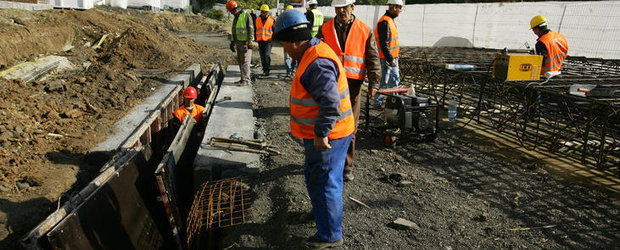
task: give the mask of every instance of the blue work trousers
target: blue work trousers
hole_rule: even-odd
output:
[[[305,167],[304,171],[306,184],[313,209],[312,209],[317,228],[314,238],[319,241],[328,242],[333,242],[342,239],[342,226],[343,204],[342,196],[343,186],[343,171],[347,150],[351,141],[352,135],[343,138],[329,141],[332,148],[321,151],[314,150],[313,139],[304,139],[305,155]]]
[[[287,73],[287,74],[291,74],[296,70],[297,66],[297,61],[292,59],[285,50],[284,52],[284,56],[285,66]]]
[[[263,72],[264,73],[269,73],[270,69],[271,57],[271,53],[272,45],[271,41],[260,41],[258,42],[259,48],[259,52],[261,60],[261,64]]]
[[[381,67],[381,77],[379,89],[391,88],[398,87],[399,83],[400,83],[399,66],[398,58],[394,58],[395,67],[390,67],[385,59],[380,59]],[[380,94],[374,95],[374,105],[378,106],[382,105],[384,100],[384,96]]]

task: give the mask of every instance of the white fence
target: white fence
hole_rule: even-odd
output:
[[[467,4],[441,4],[407,5],[396,21],[402,46],[466,46],[496,48],[523,49],[527,46],[534,47],[537,38],[529,28],[529,20],[536,15],[543,15],[547,17],[550,29],[566,34],[569,44],[569,55],[593,57],[612,59],[620,59],[620,23],[620,1],[599,1],[595,2],[548,2],[526,3],[489,3]],[[388,6],[370,6],[356,5],[353,13],[372,28],[376,25],[376,21],[386,12]],[[325,16],[331,17],[335,16],[334,7],[319,7]]]

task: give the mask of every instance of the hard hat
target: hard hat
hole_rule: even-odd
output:
[[[546,24],[547,20],[546,17],[545,17],[541,15],[536,15],[538,16],[533,17],[530,22],[531,28],[532,29],[540,25]]]
[[[333,8],[334,7],[343,7],[354,4],[355,2],[355,0],[333,0],[331,4]]]
[[[270,9],[268,5],[267,4],[263,4],[262,6],[261,4],[260,10],[263,11],[270,11]]]
[[[291,5],[287,5],[289,6],[286,6],[285,10],[290,10],[295,8]]]
[[[306,28],[309,23],[309,22],[305,16],[304,14],[297,10],[287,10],[280,15],[275,22],[274,27],[274,32],[277,36],[277,33],[288,28],[299,26],[305,24]]]
[[[236,1],[232,0],[231,0],[226,3],[226,8],[228,12],[230,12],[234,9],[238,7],[238,5]]]
[[[403,6],[404,4],[403,5],[403,0],[388,0],[387,3],[387,5],[396,5]]]
[[[313,5],[314,4],[318,5],[318,4],[317,0],[309,0],[308,5]]]
[[[188,87],[184,90],[183,97],[188,98],[197,98],[197,94],[198,96],[196,89],[192,87]]]

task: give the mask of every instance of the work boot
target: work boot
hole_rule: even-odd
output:
[[[348,170],[344,170],[343,177],[344,181],[347,182],[354,180],[354,174],[353,176],[352,171]]]
[[[313,236],[304,240],[302,246],[306,249],[321,249],[334,247],[343,245],[343,239],[340,239],[334,242],[324,242],[316,240]]]

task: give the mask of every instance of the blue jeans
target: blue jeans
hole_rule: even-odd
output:
[[[319,241],[328,242],[333,242],[342,239],[342,226],[343,202],[342,198],[343,184],[343,171],[347,150],[351,141],[352,135],[343,138],[329,141],[332,148],[318,152],[314,148],[312,139],[304,139],[305,157],[305,167],[304,171],[306,184],[313,208],[312,210],[315,220],[317,228],[314,238]]]
[[[381,67],[381,72],[382,72],[379,89],[391,88],[398,87],[400,80],[399,69],[399,65],[398,58],[394,58],[395,65],[397,66],[393,67],[389,66],[389,65],[385,59],[380,59]],[[382,105],[384,100],[384,96],[380,94],[374,95],[374,105],[378,106]]]
[[[297,66],[297,61],[292,59],[285,50],[284,52],[284,56],[285,66],[287,73],[287,74],[291,74],[292,72],[296,70]]]
[[[271,57],[271,53],[272,43],[270,42],[264,41],[260,41],[258,42],[259,48],[259,52],[261,60],[261,64],[263,71],[263,73],[269,73],[270,69]]]

